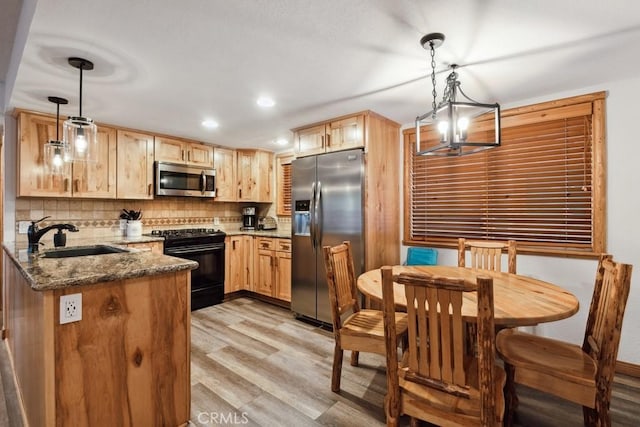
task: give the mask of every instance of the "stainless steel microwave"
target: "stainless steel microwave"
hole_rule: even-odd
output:
[[[180,196],[203,197],[215,197],[216,193],[215,180],[215,169],[211,168],[204,168],[157,161],[155,164],[155,194],[159,196]]]

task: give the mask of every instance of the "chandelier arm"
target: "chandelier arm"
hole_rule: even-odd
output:
[[[473,99],[466,95],[462,89],[460,85],[458,85],[458,89],[461,94],[468,100],[476,104],[485,104],[483,103],[479,102]]]

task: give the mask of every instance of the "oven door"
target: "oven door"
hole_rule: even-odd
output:
[[[156,195],[166,196],[215,197],[215,170],[162,162],[156,162],[155,171]]]
[[[200,308],[213,305],[222,302],[224,295],[225,243],[209,243],[207,244],[197,244],[165,248],[164,254],[196,261],[200,264],[197,269],[191,271],[191,287],[192,291],[191,306],[192,311]]]

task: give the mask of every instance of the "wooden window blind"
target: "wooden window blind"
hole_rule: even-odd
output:
[[[291,200],[292,180],[291,161],[295,158],[291,155],[277,156],[277,201],[276,214],[283,216],[291,216]]]
[[[415,151],[415,129],[404,130],[406,182],[404,239],[407,244],[424,244],[436,246],[452,246],[458,238],[504,241],[512,239],[518,241],[519,248],[526,247],[535,252],[564,252],[597,253],[604,251],[604,176],[602,163],[603,151],[604,94],[599,93],[504,111],[502,117],[502,146],[484,152],[458,157],[416,156]]]

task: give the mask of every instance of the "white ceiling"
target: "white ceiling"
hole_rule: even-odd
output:
[[[460,64],[459,74],[463,90],[475,100],[505,104],[637,76],[640,69],[640,2],[633,0],[534,0],[524,1],[502,0],[182,0],[38,0],[37,5],[7,109],[25,108],[54,113],[56,107],[46,100],[51,95],[66,97],[71,103],[60,111],[64,115],[77,115],[79,72],[67,64],[67,57],[80,56],[95,62],[95,69],[84,73],[83,113],[99,122],[189,138],[232,147],[261,147],[278,151],[274,139],[291,136],[291,128],[370,108],[404,125],[431,108],[431,91],[427,53],[418,42],[428,32],[444,32],[446,40],[436,53],[439,98],[449,63]],[[267,111],[256,106],[257,96],[270,94],[278,104]],[[219,129],[207,130],[199,124],[208,117],[220,123]],[[0,49],[0,73],[7,74],[6,52]]]

